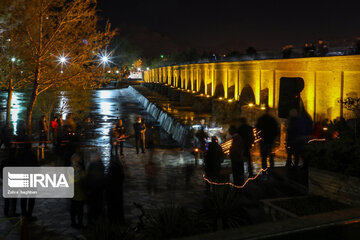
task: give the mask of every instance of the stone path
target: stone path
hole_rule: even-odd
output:
[[[156,172],[158,188],[156,193],[149,193],[147,187],[147,181],[144,167],[148,160],[149,156],[149,151],[145,154],[136,154],[134,148],[124,148],[125,156],[122,161],[125,169],[124,198],[125,215],[127,222],[131,223],[136,222],[140,212],[133,204],[135,202],[143,205],[144,209],[154,209],[172,203],[178,203],[189,208],[194,207],[199,200],[204,196],[205,186],[202,176],[202,161],[200,160],[198,165],[195,165],[194,157],[187,151],[179,151],[176,149],[157,149],[154,154],[154,158],[157,168]],[[83,233],[70,227],[69,206],[71,202],[67,199],[36,199],[34,213],[39,219],[35,222],[29,224],[28,228],[30,233],[31,239],[84,239]],[[0,225],[0,239],[12,226],[16,221],[11,221],[5,220]],[[6,239],[19,239],[20,231],[20,226],[12,231]],[[4,202],[1,198],[0,205],[0,219],[4,220],[3,207]],[[254,166],[257,170],[260,165],[259,159],[255,156]],[[222,165],[223,169],[227,169],[231,166],[228,159]],[[284,163],[283,159],[276,159],[277,166]],[[17,208],[17,212],[20,213],[20,205],[18,200]],[[189,177],[190,181],[186,185],[186,177]]]

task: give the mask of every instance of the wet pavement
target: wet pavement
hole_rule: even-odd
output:
[[[134,207],[133,202],[141,204],[146,209],[153,209],[171,203],[178,203],[192,209],[204,195],[205,185],[202,175],[203,171],[201,159],[197,165],[189,150],[181,151],[176,147],[176,143],[170,139],[168,135],[163,132],[161,136],[160,146],[167,147],[156,149],[154,155],[156,183],[156,188],[148,189],[147,173],[145,167],[150,157],[149,150],[144,154],[136,154],[134,146],[134,139],[130,138],[125,144],[123,163],[125,171],[124,194],[125,217],[128,223],[133,223],[137,221],[137,217],[140,213],[138,209]],[[119,90],[98,90],[93,92],[91,100],[90,115],[94,123],[90,136],[86,143],[92,149],[99,153],[105,166],[108,165],[110,156],[109,133],[111,127],[115,122],[117,118],[123,118],[126,129],[129,134],[133,134],[133,124],[137,116],[142,115],[148,125],[154,124],[154,120],[127,91],[127,89]],[[84,233],[70,227],[69,199],[36,199],[34,214],[38,219],[35,223],[31,223],[28,228],[33,239],[84,239]],[[3,211],[0,211],[0,237],[11,229],[16,220],[9,221],[4,219]],[[21,228],[16,228],[6,239],[19,239]],[[260,159],[254,151],[254,171],[258,171],[261,165]],[[283,157],[276,157],[275,166],[285,165]],[[230,164],[228,159],[222,165],[225,172],[229,172]],[[19,119],[24,108],[18,108],[17,116]],[[0,209],[3,209],[4,200],[0,200]],[[18,202],[18,212],[21,210]]]

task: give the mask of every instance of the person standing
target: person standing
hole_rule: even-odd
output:
[[[116,127],[116,130],[118,138],[118,142],[115,147],[116,154],[118,151],[118,144],[120,147],[120,155],[123,156],[123,145],[125,141],[126,136],[126,132],[125,128],[123,124],[123,120],[119,118],[118,123]]]
[[[139,148],[141,148],[143,154],[144,152],[145,154],[145,137],[146,127],[145,123],[142,122],[142,118],[140,117],[138,117],[138,121],[132,126],[134,126],[135,136],[136,145],[136,149],[137,155],[139,152]]]
[[[242,139],[244,144],[244,156],[246,159],[248,163],[248,170],[249,178],[253,177],[253,172],[251,154],[250,150],[252,146],[252,145],[254,142],[254,136],[253,127],[248,124],[246,118],[241,118],[240,120],[240,124],[241,124],[238,129],[238,132]]]
[[[44,143],[45,147],[47,147],[48,133],[48,127],[46,119],[47,118],[43,115],[39,123],[40,135],[40,141],[39,146],[40,144],[43,145]]]
[[[59,126],[58,122],[58,118],[56,117],[55,116],[51,122],[50,122],[52,137],[52,141],[55,143],[57,140],[58,126]]]
[[[277,122],[275,118],[270,115],[267,108],[267,112],[259,118],[257,122],[256,127],[260,132],[261,141],[260,142],[260,151],[262,162],[262,169],[266,169],[268,165],[267,162],[267,158],[269,158],[270,168],[274,168],[274,155],[272,151],[274,146],[275,140],[278,135],[279,131],[279,127]]]
[[[221,163],[222,163],[224,159],[224,155],[221,146],[218,144],[218,140],[216,136],[213,136],[211,141],[208,146],[208,149],[205,155],[204,161],[205,165],[205,176],[211,181],[218,181],[220,177]],[[208,182],[207,185],[207,189],[210,190],[210,186]]]
[[[232,125],[229,129],[229,133],[232,137],[232,143],[230,149],[230,155],[232,170],[234,182],[234,184],[239,186],[243,184],[244,180],[244,167],[243,154],[244,150],[243,141],[241,137],[237,132],[237,131],[236,127]]]

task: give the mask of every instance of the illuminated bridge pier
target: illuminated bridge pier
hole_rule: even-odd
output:
[[[321,119],[334,119],[341,116],[348,118],[352,117],[352,113],[343,107],[342,101],[348,97],[359,97],[360,91],[360,56],[348,56],[318,57],[308,58],[286,59],[256,60],[248,61],[193,64],[160,67],[149,70],[144,73],[144,79],[146,83],[154,83],[165,87],[154,87],[183,104],[193,101],[194,111],[209,111],[210,105],[213,112],[220,108],[219,116],[226,119],[228,115],[235,117],[239,114],[237,105],[243,106],[250,106],[254,104],[254,109],[258,110],[267,106],[278,113],[280,105],[287,102],[290,95],[286,93],[287,89],[291,92],[290,88],[284,86],[293,86],[286,83],[287,79],[292,82],[292,78],[301,78],[303,82],[303,88],[299,94],[305,109],[315,121]],[[233,107],[226,107],[229,111],[224,111],[223,104],[217,104],[220,102]],[[283,84],[284,97],[279,94]]]

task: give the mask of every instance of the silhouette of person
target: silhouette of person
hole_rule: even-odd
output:
[[[75,153],[71,157],[71,163],[74,170],[74,196],[71,200],[70,212],[71,218],[71,226],[75,228],[83,228],[83,222],[84,206],[86,198],[85,185],[85,179],[86,175],[85,170],[83,154],[81,150],[81,146],[77,143],[75,147]]]
[[[241,137],[237,132],[236,126],[231,125],[228,131],[229,133],[232,137],[232,143],[230,149],[230,157],[231,161],[232,171],[234,182],[235,185],[242,185],[244,181],[244,162],[243,158],[244,146],[243,141]]]
[[[105,168],[98,153],[95,153],[89,164],[87,168],[86,181],[87,206],[88,210],[88,224],[94,225],[99,218],[103,212],[103,197],[105,182],[105,178],[104,174]]]
[[[144,152],[145,154],[145,136],[146,128],[145,123],[142,122],[142,118],[140,117],[138,117],[138,121],[133,125],[134,127],[135,133],[136,149],[137,155],[139,152],[139,148],[141,148],[143,154]]]
[[[242,139],[244,144],[244,156],[246,159],[248,163],[248,169],[249,177],[253,177],[253,172],[251,154],[250,150],[252,146],[252,145],[254,142],[254,138],[253,127],[252,127],[247,123],[247,119],[246,118],[242,118],[241,117],[240,122],[241,123],[238,129],[238,132]]]
[[[108,171],[106,176],[105,193],[105,197],[107,205],[108,216],[110,223],[123,222],[125,221],[124,215],[123,192],[123,184],[125,176],[124,175],[124,168],[118,156],[111,155],[110,163]]]
[[[274,146],[275,140],[279,133],[279,127],[277,122],[276,119],[269,114],[267,108],[267,112],[259,118],[256,124],[256,128],[260,131],[260,135],[261,139],[260,144],[260,151],[262,162],[262,169],[266,169],[268,165],[267,162],[267,158],[269,158],[270,168],[274,168],[274,155],[272,151]]]
[[[208,146],[208,149],[205,155],[204,161],[205,165],[205,174],[208,179],[212,181],[218,181],[220,177],[221,163],[222,163],[224,159],[224,155],[221,147],[218,143],[218,140],[216,136],[213,136],[211,141]],[[208,182],[207,185],[208,190],[210,190],[210,186]]]
[[[47,138],[48,132],[48,127],[46,119],[47,118],[43,115],[39,123],[40,135],[40,141],[39,146],[40,144],[43,145],[44,143],[45,147],[47,147],[47,143],[48,137]]]

